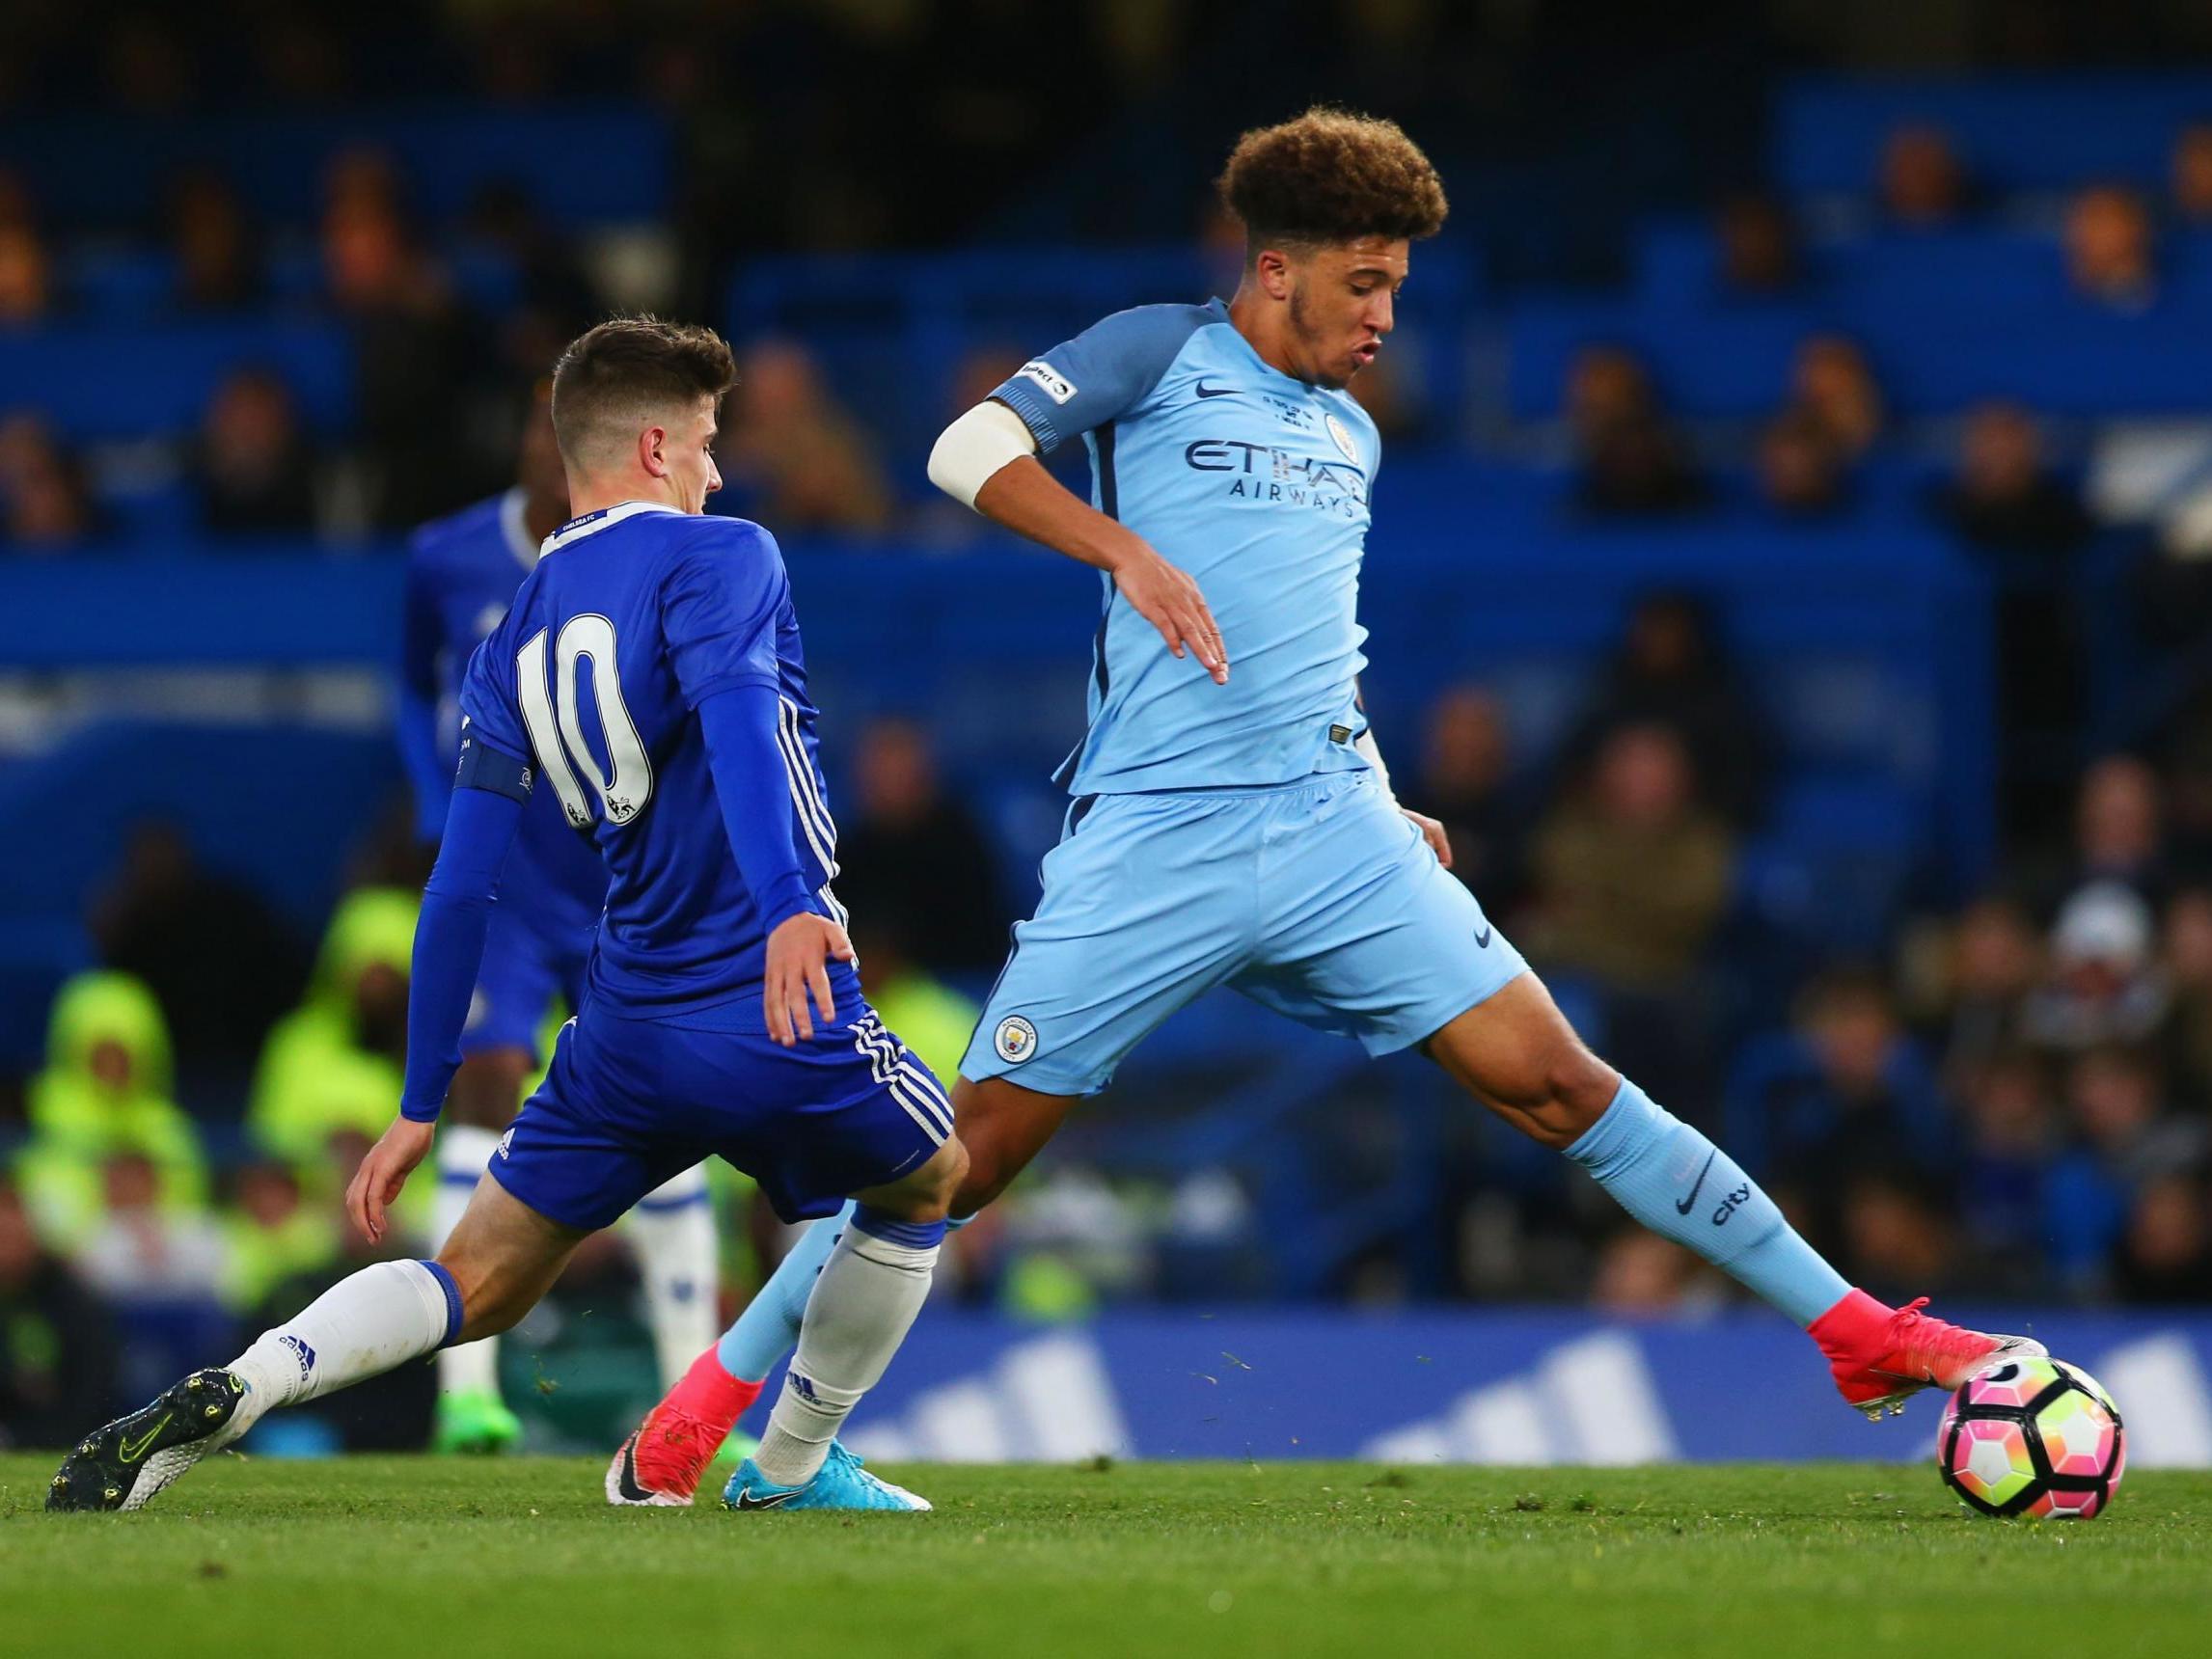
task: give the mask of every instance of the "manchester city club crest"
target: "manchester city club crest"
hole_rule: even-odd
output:
[[[1034,1025],[1024,1017],[1010,1016],[1000,1021],[995,1032],[995,1049],[1002,1060],[1011,1065],[1019,1064],[1030,1058],[1036,1050],[1037,1035]]]
[[[1334,413],[1324,416],[1324,426],[1329,436],[1348,461],[1358,464],[1359,456],[1350,430]]]

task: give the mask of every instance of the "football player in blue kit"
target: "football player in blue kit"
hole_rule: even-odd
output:
[[[570,1012],[580,1007],[588,956],[608,889],[608,871],[591,840],[571,827],[553,795],[541,792],[526,803],[493,916],[436,1150],[437,1181],[431,1213],[433,1243],[450,1237],[541,1062],[540,1046],[555,1001]],[[551,387],[535,392],[522,433],[516,484],[510,490],[421,528],[409,542],[396,735],[413,788],[420,835],[433,845],[444,830],[457,749],[461,674],[476,647],[500,622],[546,539],[569,517],[567,485],[551,420]],[[716,1330],[718,1267],[714,1223],[703,1166],[685,1171],[643,1199],[625,1219],[624,1233],[638,1259],[663,1385],[670,1386]],[[519,1443],[521,1425],[500,1397],[497,1338],[441,1349],[434,1448],[449,1452],[499,1452]]]
[[[1413,242],[1439,230],[1447,208],[1436,171],[1396,124],[1319,108],[1241,139],[1220,180],[1221,199],[1246,229],[1244,271],[1228,303],[1144,306],[1113,315],[1023,367],[940,437],[929,469],[941,488],[997,523],[1102,572],[1086,735],[1057,775],[1073,798],[1034,917],[1023,923],[962,1065],[953,1099],[972,1165],[952,1209],[963,1217],[995,1197],[1144,1036],[1205,992],[1224,985],[1302,1023],[1355,1039],[1375,1055],[1416,1047],[1490,1111],[1590,1172],[1635,1218],[1725,1269],[1813,1335],[1847,1402],[1876,1417],[1932,1382],[1948,1389],[2003,1351],[2041,1351],[2030,1341],[1971,1332],[1855,1291],[1798,1236],[1749,1174],[1585,1047],[1524,961],[1455,878],[1441,825],[1398,803],[1357,694],[1365,660],[1355,604],[1380,448],[1376,426],[1346,388],[1383,349]],[[646,1419],[644,1485],[680,1497],[732,1423],[717,1408],[759,1384],[791,1340],[805,1290],[838,1232],[814,1226],[730,1331]],[[1057,484],[1037,457],[1079,438],[1092,463],[1088,503]],[[698,1386],[710,1358],[737,1392]]]
[[[799,632],[778,547],[759,525],[701,514],[720,478],[711,454],[720,401],[735,376],[728,346],[710,331],[633,317],[601,324],[571,344],[556,370],[552,412],[576,516],[559,530],[467,668],[456,780],[415,942],[406,1078],[396,1120],[365,1158],[346,1194],[350,1215],[372,1241],[385,1237],[388,1207],[427,1154],[452,1077],[505,865],[530,797],[543,787],[602,856],[610,879],[581,1010],[560,1031],[548,1074],[503,1139],[459,1223],[432,1261],[380,1261],[342,1281],[224,1367],[193,1372],[146,1407],[87,1435],[51,1481],[48,1509],[135,1509],[274,1407],[314,1399],[442,1347],[506,1330],[543,1295],[581,1240],[709,1155],[746,1170],[787,1222],[856,1208],[811,1289],[791,1373],[755,1455],[742,1463],[724,1495],[731,1509],[922,1509],[927,1503],[873,1476],[836,1443],[836,1429],[890,1360],[925,1297],[966,1156],[939,1083],[866,1007],[834,894],[834,847]]]

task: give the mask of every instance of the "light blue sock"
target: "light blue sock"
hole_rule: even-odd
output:
[[[719,1342],[718,1354],[724,1371],[733,1377],[751,1381],[762,1381],[796,1345],[804,1313],[818,1277],[836,1241],[854,1218],[856,1205],[850,1201],[836,1216],[813,1222],[798,1239],[767,1282]],[[965,1220],[948,1221],[947,1230],[957,1230]]]
[[[1566,1150],[1566,1156],[1585,1168],[1637,1221],[1722,1268],[1800,1325],[1808,1326],[1849,1292],[1849,1285],[1795,1233],[1763,1190],[1701,1132],[1658,1106],[1626,1078],[1601,1119]]]
[[[851,1222],[856,1206],[850,1201],[835,1217],[815,1221],[802,1234],[772,1275],[718,1343],[718,1354],[724,1368],[731,1376],[752,1382],[764,1380],[795,1345],[806,1302],[839,1235]]]

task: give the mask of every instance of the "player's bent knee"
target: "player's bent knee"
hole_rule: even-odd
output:
[[[1515,1075],[1489,1083],[1481,1090],[1503,1115],[1528,1136],[1556,1151],[1571,1145],[1605,1113],[1620,1086],[1620,1076],[1570,1032],[1563,1032],[1561,1042],[1548,1045]]]
[[[1549,1116],[1570,1142],[1587,1130],[1603,1115],[1620,1090],[1621,1075],[1578,1041],[1554,1060],[1547,1078],[1547,1091],[1552,1108]]]
[[[970,1160],[950,1210],[954,1218],[964,1220],[996,1199],[1024,1169],[1061,1125],[1077,1097],[1051,1095],[1021,1088],[1000,1077],[978,1084],[962,1077],[953,1093],[959,1132]]]
[[[950,1213],[954,1219],[966,1220],[997,1198],[1027,1161],[1010,1159],[994,1151],[979,1150],[972,1155],[965,1177],[952,1200]]]
[[[969,1155],[963,1141],[956,1135],[946,1140],[922,1167],[895,1183],[856,1195],[862,1206],[908,1222],[932,1223],[944,1221],[950,1212],[952,1202],[969,1169]]]

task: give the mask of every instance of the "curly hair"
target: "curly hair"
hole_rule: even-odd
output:
[[[700,396],[722,397],[736,381],[736,368],[729,345],[712,328],[668,322],[649,315],[610,318],[570,342],[560,358],[552,381],[552,419],[562,454],[574,457],[612,433],[612,429],[672,407],[694,404]]]
[[[1222,202],[1245,226],[1250,253],[1272,241],[1316,246],[1372,236],[1416,239],[1435,234],[1449,211],[1439,175],[1424,153],[1394,122],[1318,105],[1289,122],[1245,132],[1238,141],[1216,184]]]

